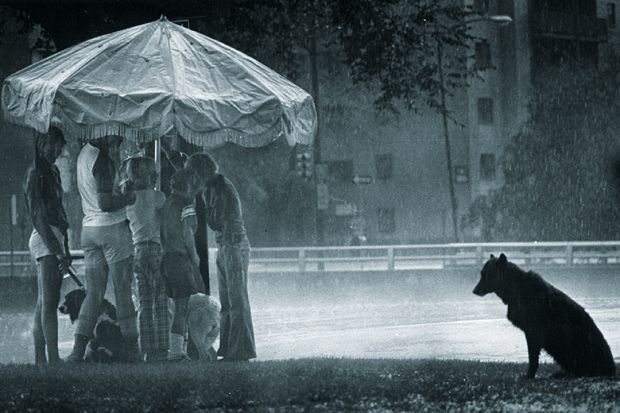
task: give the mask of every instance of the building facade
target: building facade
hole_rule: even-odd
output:
[[[478,21],[468,26],[471,34],[476,38],[471,47],[469,63],[476,72],[469,87],[448,98],[446,105],[448,110],[457,121],[449,124],[453,183],[456,194],[458,221],[475,198],[501,186],[503,179],[500,165],[504,147],[526,124],[528,117],[528,103],[533,84],[546,68],[564,64],[569,58],[583,65],[599,65],[607,54],[617,49],[619,38],[617,12],[620,0],[469,0],[464,3],[474,8],[482,15],[509,15],[512,19],[511,24],[500,26],[490,21]],[[440,113],[429,110],[416,114],[404,113],[380,126],[369,127],[372,114],[366,113],[343,134],[326,119],[322,131],[323,159],[329,166],[331,206],[325,213],[330,243],[342,243],[361,226],[370,243],[410,243],[449,242],[454,240],[442,123]],[[481,234],[476,230],[463,230],[458,226],[458,240],[481,240]],[[352,179],[357,176],[372,176],[371,184],[355,184]]]
[[[346,245],[357,235],[362,235],[372,244],[433,243],[455,241],[442,117],[438,111],[423,107],[417,114],[401,108],[399,115],[376,112],[373,91],[355,86],[335,58],[325,55],[320,65],[321,105],[321,166],[318,171],[322,186],[317,200],[306,196],[315,181],[303,180],[291,186],[301,188],[290,208],[291,224],[283,227],[296,244],[312,244],[312,213],[296,207],[302,203],[315,202],[320,205],[325,244]],[[528,103],[533,81],[546,66],[561,64],[566,57],[575,58],[586,64],[598,65],[620,42],[618,15],[620,0],[465,0],[465,4],[477,9],[482,14],[511,16],[512,24],[498,26],[488,21],[478,21],[468,26],[475,39],[469,52],[469,64],[477,71],[468,88],[456,91],[446,102],[447,109],[456,122],[449,122],[453,185],[459,219],[475,198],[503,185],[500,162],[505,145],[527,123]],[[10,9],[0,9],[4,22],[0,64],[0,79],[53,51],[42,30],[36,27],[29,33],[23,33],[19,21],[10,17]],[[0,120],[2,164],[8,173],[0,175],[5,194],[16,194],[22,202],[21,182],[33,150],[33,133]],[[24,248],[29,229],[27,218],[22,212],[17,226],[10,227],[9,196],[0,199],[3,231],[15,230],[18,247]],[[467,232],[458,227],[458,240],[479,240],[481,235],[474,230]],[[308,90],[310,81],[300,82]],[[63,177],[63,182],[70,182],[72,177]]]

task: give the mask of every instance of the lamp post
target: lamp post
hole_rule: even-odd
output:
[[[440,84],[440,99],[446,157],[448,173],[449,189],[452,213],[453,233],[454,241],[458,243],[457,202],[454,187],[451,152],[447,113],[446,98],[446,94],[444,84],[443,61],[442,54],[442,42],[440,38],[439,24],[435,21],[438,72]],[[445,28],[445,30],[450,30],[459,27],[482,21],[488,21],[500,25],[505,25],[512,22],[512,17],[505,15],[489,15],[464,21],[454,25]]]

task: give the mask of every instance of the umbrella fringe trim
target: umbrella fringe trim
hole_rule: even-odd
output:
[[[312,144],[314,132],[307,134],[296,131],[287,134],[288,129],[281,121],[268,130],[259,134],[245,134],[237,130],[224,128],[208,132],[197,132],[181,125],[174,126],[166,125],[149,129],[138,129],[130,127],[124,124],[115,122],[91,126],[80,125],[73,122],[61,115],[54,124],[69,138],[74,138],[82,142],[90,141],[113,135],[121,136],[137,143],[148,143],[164,136],[171,131],[175,131],[185,140],[194,145],[205,148],[211,148],[223,145],[230,142],[245,147],[258,147],[266,145],[284,135],[290,145],[298,144]]]

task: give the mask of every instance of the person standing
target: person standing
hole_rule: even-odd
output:
[[[63,150],[65,142],[62,132],[53,126],[47,134],[38,134],[36,141],[34,162],[27,172],[24,185],[24,190],[27,206],[33,229],[29,242],[29,249],[36,262],[38,293],[34,319],[33,333],[36,364],[55,363],[60,361],[58,350],[58,323],[57,312],[63,275],[71,264],[67,233],[69,225],[62,201],[62,189],[59,171],[54,163]]]
[[[66,361],[71,362],[82,362],[87,344],[92,335],[97,319],[100,306],[105,294],[109,274],[111,275],[114,286],[119,325],[123,336],[127,341],[132,360],[138,361],[140,357],[137,323],[131,288],[133,276],[132,268],[133,258],[133,250],[132,239],[126,215],[126,206],[135,203],[135,194],[132,190],[122,194],[117,191],[117,166],[120,160],[120,145],[123,139],[118,136],[108,136],[84,145],[77,159],[77,180],[84,216],[82,226],[81,243],[84,253],[87,294],[78,318],[73,349]]]
[[[134,249],[134,263],[133,267],[136,280],[137,292],[139,305],[138,310],[138,319],[140,343],[140,348],[148,363],[166,360],[168,353],[170,328],[168,299],[160,270],[162,258],[160,235],[160,227],[161,211],[166,198],[163,192],[155,189],[157,174],[155,161],[148,157],[135,157],[128,160],[127,167],[129,186],[135,191],[136,199],[134,204],[127,206],[127,215],[133,239]]]
[[[185,165],[187,169],[191,170],[200,183],[195,202],[204,202],[207,225],[215,232],[218,251],[216,262],[218,271],[218,283],[221,306],[220,345],[217,354],[227,361],[246,361],[256,357],[256,353],[251,311],[247,287],[247,282],[250,248],[243,220],[240,198],[236,189],[230,180],[218,172],[218,165],[211,155],[204,153],[191,155]],[[196,205],[197,213],[203,209]],[[198,231],[207,229],[198,228]]]
[[[199,260],[195,248],[193,228],[192,224],[195,219],[193,204],[190,192],[192,175],[188,170],[182,169],[174,173],[170,180],[170,194],[167,198],[162,209],[161,230],[161,239],[163,252],[162,267],[162,272],[168,296],[174,303],[174,312],[171,327],[169,361],[182,361],[188,359],[185,347],[185,336],[188,330],[189,300],[190,296],[199,292],[199,285],[197,279]]]

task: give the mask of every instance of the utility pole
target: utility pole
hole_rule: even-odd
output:
[[[455,193],[452,166],[451,149],[448,125],[446,101],[444,80],[442,54],[442,42],[440,38],[439,26],[436,23],[436,32],[437,56],[438,72],[440,84],[440,88],[441,110],[443,125],[445,147],[449,190],[451,205],[451,210],[453,229],[453,238],[454,242],[458,242],[457,220],[457,202]]]
[[[320,115],[318,58],[316,24],[310,40],[309,49],[309,53],[311,76],[311,92],[315,105],[317,117],[317,129],[314,141],[313,150],[313,154],[315,170],[314,172],[315,194],[314,200],[315,220],[316,245],[324,245],[324,227],[323,222],[324,220],[323,211],[318,208],[318,181],[316,171],[316,165],[321,163]]]
[[[438,73],[440,86],[441,111],[443,126],[449,190],[451,205],[451,210],[454,242],[459,242],[458,233],[458,228],[457,201],[454,188],[451,149],[447,113],[446,95],[443,68],[443,53],[440,27],[436,20],[435,27]],[[488,15],[468,20],[443,28],[447,31],[474,23],[486,21],[499,25],[505,25],[512,22],[512,17],[505,15]]]

